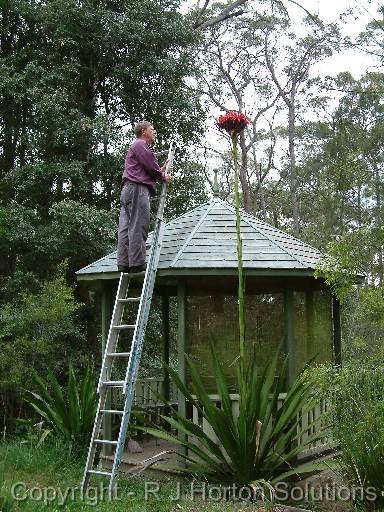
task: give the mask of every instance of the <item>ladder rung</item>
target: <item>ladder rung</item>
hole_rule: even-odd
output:
[[[127,329],[131,329],[135,328],[135,324],[131,325],[126,325],[122,324],[124,325],[119,325],[113,326],[113,329],[119,329],[117,330]]]
[[[108,386],[123,387],[125,385],[125,381],[102,381],[102,384]]]
[[[95,439],[94,442],[100,444],[104,444],[117,446],[118,442],[116,441],[105,440],[99,439]]]
[[[112,473],[108,472],[101,471],[97,470],[88,470],[87,473],[99,475],[104,476],[112,476]]]
[[[100,411],[101,413],[114,414],[119,415],[123,415],[123,411],[119,410],[113,410],[103,409]]]
[[[114,352],[107,353],[107,356],[112,357],[128,357],[130,356],[130,352],[122,352],[114,353],[116,352]]]
[[[131,302],[135,302],[140,301],[140,297],[130,297],[128,298],[118,299],[118,302],[125,303]]]

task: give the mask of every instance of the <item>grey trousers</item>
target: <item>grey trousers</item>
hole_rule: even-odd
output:
[[[146,254],[146,241],[148,234],[150,214],[150,195],[148,187],[144,185],[127,181],[121,192],[120,202],[121,206],[118,231],[118,241],[117,264],[131,267],[145,264]]]

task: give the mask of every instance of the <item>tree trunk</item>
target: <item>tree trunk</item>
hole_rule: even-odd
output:
[[[264,190],[261,178],[262,176],[262,166],[261,162],[258,166],[258,192],[260,208],[262,213],[262,216],[265,221],[267,213],[265,198]]]
[[[293,86],[292,88],[289,109],[288,129],[289,141],[289,158],[290,162],[289,166],[290,170],[290,190],[293,226],[294,237],[299,237],[299,217],[297,195],[296,161],[295,148],[295,138],[296,134],[295,117],[295,89]]]
[[[361,185],[358,186],[357,201],[357,215],[358,227],[361,228],[362,226],[362,212],[361,195],[362,189]]]
[[[375,223],[379,233],[382,227],[381,218],[381,190],[380,175],[378,165],[375,163],[373,164],[374,168],[375,192],[376,207],[375,210]],[[378,251],[378,273],[380,285],[382,285],[383,281],[384,270],[383,265],[383,248],[380,242],[379,244]],[[381,237],[379,234],[379,238],[381,241]]]

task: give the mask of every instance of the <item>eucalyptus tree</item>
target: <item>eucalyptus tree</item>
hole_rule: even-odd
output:
[[[208,107],[218,111],[238,110],[245,113],[252,123],[239,137],[240,161],[240,171],[239,175],[241,186],[243,207],[250,212],[260,211],[265,215],[266,211],[263,193],[264,183],[273,167],[273,151],[276,141],[272,121],[278,109],[278,94],[273,91],[265,71],[263,48],[262,28],[265,24],[265,18],[254,11],[243,16],[206,30],[201,50],[197,75],[197,89],[204,99]],[[257,151],[261,146],[268,156],[263,169],[258,161]],[[230,169],[231,157],[220,151],[224,169]],[[226,179],[231,183],[226,172]]]
[[[333,233],[344,245],[349,240],[350,250],[360,254],[359,258],[372,283],[383,282],[383,226],[384,156],[382,145],[384,130],[384,110],[382,104],[384,92],[384,76],[380,73],[368,73],[356,81],[350,74],[340,74],[333,84],[340,90],[345,91],[334,114],[329,138],[323,148],[321,156],[327,181],[327,196],[332,198],[332,208],[334,221],[332,229]]]
[[[311,86],[317,82],[311,78],[311,68],[319,61],[330,56],[337,46],[339,34],[336,25],[324,25],[319,18],[308,16],[305,21],[306,28],[304,36],[299,37],[291,32],[288,20],[284,17],[272,19],[270,24],[266,27],[264,35],[264,52],[266,65],[279,96],[283,101],[286,107],[288,124],[288,158],[289,186],[291,201],[291,212],[293,224],[293,231],[295,236],[299,236],[300,228],[300,219],[297,176],[297,124],[298,116],[304,114],[311,94]]]

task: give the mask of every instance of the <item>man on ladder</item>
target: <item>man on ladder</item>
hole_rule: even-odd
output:
[[[171,175],[165,171],[166,163],[161,168],[151,147],[155,140],[156,131],[151,123],[147,121],[140,121],[133,130],[137,138],[130,147],[127,154],[122,178],[120,203],[121,207],[118,232],[118,246],[117,259],[118,271],[128,273],[141,272],[145,270],[146,247],[145,243],[148,235],[150,215],[150,197],[155,195],[156,187],[155,182],[159,181],[168,183]]]
[[[131,265],[130,272],[121,271],[108,337],[106,342],[97,390],[99,394],[99,399],[81,487],[85,491],[92,476],[109,478],[109,489],[113,489],[122,457],[134,399],[135,388],[158,266],[164,229],[163,215],[166,201],[167,185],[170,179],[169,173],[173,162],[176,146],[172,141],[168,151],[168,158],[164,171],[159,167],[155,155],[146,154],[151,150],[147,140],[154,141],[155,131],[151,123],[140,123],[136,131],[138,136],[139,148],[133,142],[127,157],[136,168],[136,173],[130,168],[131,173],[127,171],[127,182],[132,191],[127,200],[123,199],[122,224],[126,226],[126,242],[125,265]],[[130,282],[135,279],[134,272],[138,272],[138,262],[145,266],[145,243],[148,231],[149,215],[149,195],[155,190],[155,177],[163,181],[153,233],[146,271],[141,286],[140,297],[136,291],[133,297],[130,292]],[[100,468],[97,461],[97,451],[102,446],[115,447],[111,471]],[[103,428],[104,420],[113,416],[120,419],[120,426],[117,438],[111,439]],[[122,394],[123,407],[111,408],[107,402],[107,393],[109,388],[118,388]],[[114,360],[127,360],[125,378],[115,372]],[[129,351],[121,345],[119,332],[132,332]],[[137,311],[129,318],[125,318],[125,306],[130,303],[138,303]],[[145,218],[145,223],[140,219],[143,215],[142,208],[147,208],[148,214]],[[134,249],[131,241],[143,246]],[[146,132],[146,140],[140,137]],[[136,231],[136,238],[132,239],[132,234]],[[133,259],[140,256],[141,260]]]

